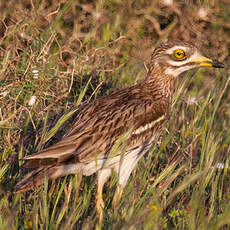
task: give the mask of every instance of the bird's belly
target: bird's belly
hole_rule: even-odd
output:
[[[101,159],[93,161],[83,167],[83,175],[85,175],[87,176],[92,174],[102,169],[114,169],[117,173],[119,170],[119,169],[124,162],[128,162],[128,164],[136,164],[141,157],[148,151],[151,146],[152,145],[149,145],[144,147],[140,147],[128,151],[123,154],[117,155],[117,156],[105,159]]]
[[[113,169],[118,172],[120,168],[124,161],[128,164],[136,164],[141,157],[149,150],[158,134],[158,132],[154,131],[155,132],[150,131],[152,132],[144,135],[145,136],[139,137],[137,136],[131,139],[130,140],[125,150],[116,154],[116,156],[110,156],[109,154],[107,158],[100,159],[96,159],[87,164],[83,167],[83,175],[87,176],[92,174],[102,169]]]

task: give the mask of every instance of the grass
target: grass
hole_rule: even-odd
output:
[[[116,187],[117,179],[115,174],[106,185],[104,193],[105,215],[103,226],[99,225],[95,210],[96,176],[82,177],[80,175],[70,176],[56,180],[54,184],[47,182],[39,190],[22,194],[12,195],[11,191],[23,173],[22,158],[56,142],[64,135],[74,118],[76,106],[86,103],[111,92],[134,84],[142,80],[145,75],[151,53],[155,46],[165,39],[186,39],[200,45],[205,54],[219,59],[228,65],[229,61],[230,27],[228,22],[230,5],[227,1],[210,2],[204,1],[198,3],[174,1],[174,5],[166,5],[166,1],[120,1],[116,0],[104,1],[44,1],[11,0],[0,2],[0,8],[2,12],[0,26],[0,186],[1,195],[0,206],[0,229],[214,229],[229,229],[230,225],[229,147],[230,141],[230,111],[229,76],[228,67],[223,70],[204,69],[186,74],[177,81],[170,121],[159,139],[148,153],[140,161],[131,176],[117,208],[113,211],[111,203]],[[202,8],[206,15],[200,13]],[[36,101],[31,101],[32,96]]]

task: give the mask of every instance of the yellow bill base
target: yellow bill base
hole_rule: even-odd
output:
[[[200,56],[199,58],[192,60],[192,62],[196,62],[199,63],[200,66],[203,66],[212,67],[212,62],[214,62],[210,59],[203,56]]]
[[[212,67],[212,63],[200,63],[200,66],[203,66]]]

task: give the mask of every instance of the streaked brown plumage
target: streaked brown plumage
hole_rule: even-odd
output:
[[[76,122],[70,131],[65,135],[61,141],[54,145],[30,156],[23,158],[28,161],[23,165],[27,168],[33,168],[32,172],[25,176],[15,187],[15,192],[20,192],[32,189],[35,185],[39,185],[43,183],[45,177],[52,179],[69,174],[78,173],[82,173],[87,176],[97,172],[98,178],[97,210],[102,221],[104,203],[102,199],[102,192],[103,186],[109,177],[112,169],[117,172],[119,179],[119,185],[113,201],[114,206],[119,199],[130,175],[133,169],[140,158],[152,145],[157,134],[167,120],[170,109],[174,81],[179,74],[189,69],[201,66],[211,66],[219,68],[223,67],[223,64],[201,56],[197,48],[189,43],[180,41],[163,43],[156,48],[152,56],[150,69],[144,81],[137,85],[117,92],[96,100],[84,106],[80,110]]]

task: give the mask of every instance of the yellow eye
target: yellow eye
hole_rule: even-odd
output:
[[[185,53],[184,50],[180,49],[175,49],[177,50],[174,50],[173,54],[176,59],[180,60],[184,58],[185,57]]]

